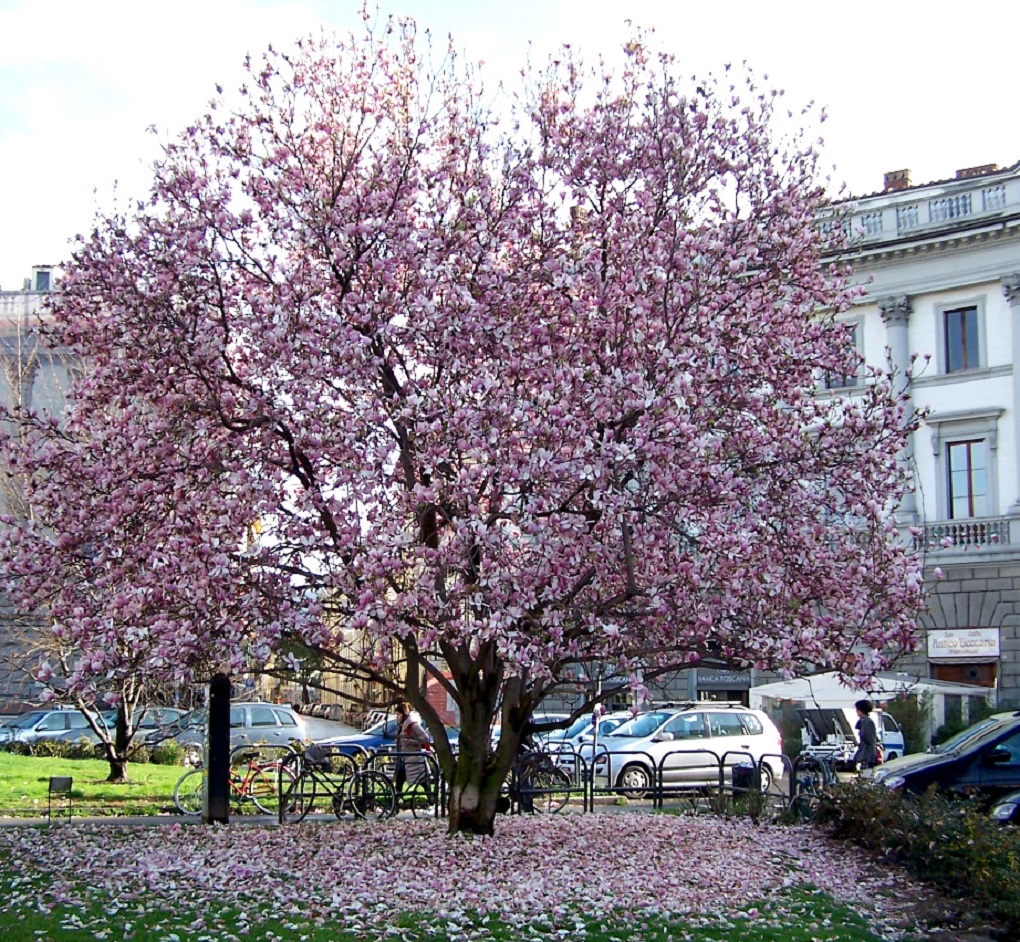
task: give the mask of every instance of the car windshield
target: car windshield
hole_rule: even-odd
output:
[[[199,727],[204,725],[206,716],[206,709],[203,707],[199,707],[185,714],[178,719],[173,723],[183,729],[194,727]]]
[[[47,714],[43,711],[33,711],[25,714],[10,724],[11,728],[18,729],[27,729],[32,727]]]
[[[564,739],[571,739],[579,735],[587,729],[591,724],[591,717],[586,715],[579,718],[572,723],[562,734]]]
[[[624,723],[608,735],[616,737],[639,738],[649,736],[673,714],[660,712],[651,712],[640,715]]]
[[[1002,725],[1002,720],[990,717],[971,726],[942,743],[934,747],[935,753],[945,753],[952,752],[994,730],[997,731]]]

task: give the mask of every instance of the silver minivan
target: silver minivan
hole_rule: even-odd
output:
[[[596,776],[630,797],[641,797],[652,788],[661,771],[663,785],[720,785],[720,772],[724,781],[731,779],[733,767],[751,764],[760,765],[763,791],[783,775],[782,738],[774,723],[762,711],[724,704],[698,704],[687,707],[654,710],[637,716],[600,740],[594,766]]]
[[[68,707],[33,710],[21,715],[0,729],[0,744],[16,741],[30,744],[44,740],[49,740],[66,737],[67,733],[85,735],[91,731],[87,717],[78,709]]]
[[[231,703],[230,710],[230,746],[232,750],[245,745],[267,744],[277,746],[286,746],[294,741],[307,739],[306,721],[289,706],[259,702]],[[205,732],[206,708],[202,707],[187,714],[173,724],[182,730],[172,737],[183,745],[205,746]],[[162,737],[147,737],[146,744],[152,744]]]

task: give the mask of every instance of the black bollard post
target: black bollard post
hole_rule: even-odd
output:
[[[230,699],[231,685],[228,675],[218,672],[211,678],[207,703],[206,744],[205,767],[207,771],[205,800],[202,820],[206,823],[227,823],[229,819],[230,726]]]

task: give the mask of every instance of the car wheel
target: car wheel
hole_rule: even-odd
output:
[[[644,797],[651,786],[651,777],[647,769],[637,764],[629,764],[621,771],[616,784],[623,794],[630,798],[639,799]]]
[[[894,759],[898,758],[898,757],[897,753],[893,752],[891,752],[885,757],[885,761],[893,760]]]

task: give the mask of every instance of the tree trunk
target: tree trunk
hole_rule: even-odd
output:
[[[482,762],[462,751],[458,757],[450,792],[448,833],[464,833],[490,835],[494,834],[494,823],[502,786],[505,776],[499,772],[494,762],[488,756]]]
[[[451,780],[449,808],[449,833],[492,835],[502,787],[509,774],[521,740],[522,729],[530,714],[520,709],[521,681],[516,677],[504,683],[502,666],[491,643],[487,641],[477,655],[451,648],[444,651],[460,696],[461,720],[458,753]],[[501,715],[501,737],[494,751],[491,740],[493,723]]]
[[[128,782],[127,768],[128,764],[128,760],[126,756],[118,756],[114,754],[108,754],[107,759],[110,770],[108,777],[106,781],[110,783],[121,784]]]
[[[521,739],[521,731],[504,722],[497,750],[493,750],[491,745],[490,716],[484,709],[473,711],[470,707],[462,712],[462,723],[458,754],[450,788],[449,817],[449,833],[464,833],[492,835],[502,787],[508,776]]]
[[[106,747],[106,757],[110,770],[107,782],[121,784],[129,781],[127,772],[128,762],[128,753],[132,730],[129,729],[126,711],[122,703],[119,707],[115,723],[113,742]]]

